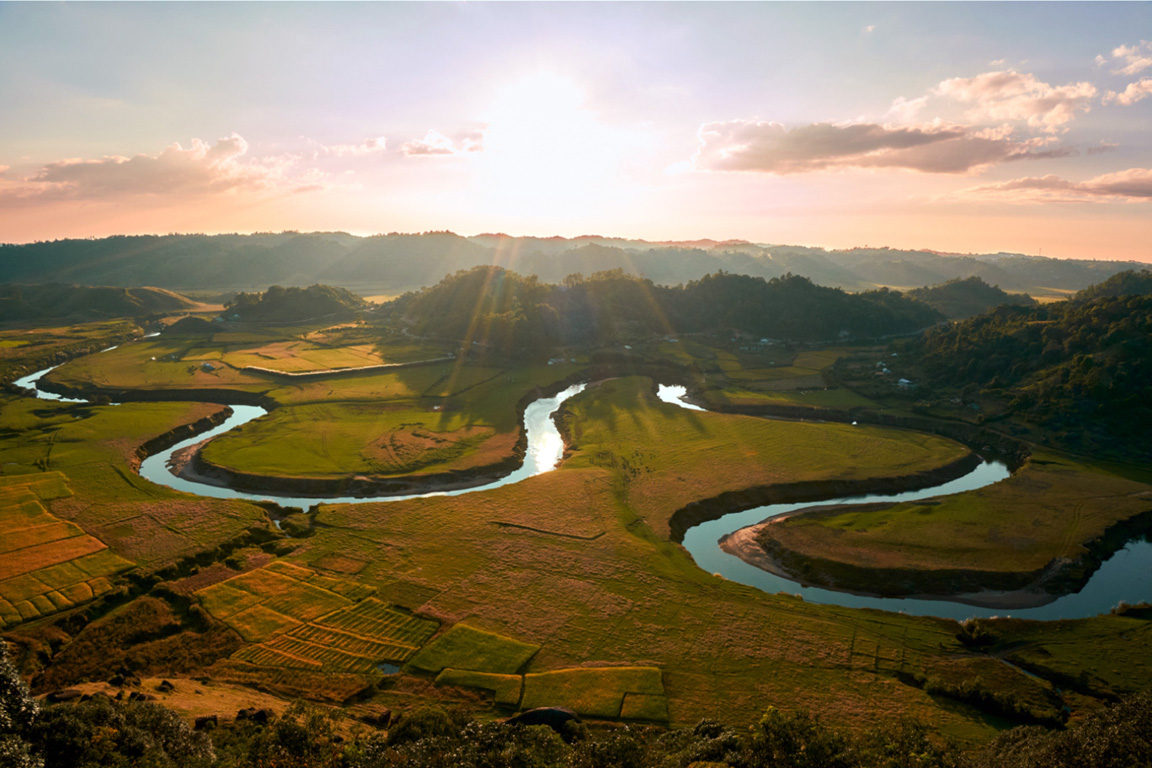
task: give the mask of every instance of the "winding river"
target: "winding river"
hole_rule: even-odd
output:
[[[823,502],[768,505],[734,513],[697,525],[686,532],[683,544],[700,567],[725,578],[771,592],[788,592],[813,602],[961,619],[976,616],[1009,615],[1016,617],[1047,620],[1089,617],[1109,610],[1122,600],[1133,604],[1152,597],[1152,543],[1142,539],[1133,541],[1106,561],[1079,593],[1063,596],[1042,607],[1023,609],[984,609],[952,600],[911,599],[872,597],[802,585],[798,582],[763,571],[721,550],[716,543],[724,535],[783,513],[805,507],[880,501],[905,501],[973,490],[1007,478],[1010,473],[1001,462],[986,462],[961,478],[928,489],[888,495],[870,495],[832,499]],[[585,384],[576,384],[551,397],[540,398],[528,405],[523,414],[528,445],[523,466],[498,480],[473,487],[406,495],[319,498],[247,493],[178,477],[168,469],[172,454],[216,436],[268,413],[259,406],[232,405],[232,415],[222,424],[144,460],[139,473],[148,480],[184,492],[216,498],[273,501],[282,506],[306,510],[320,503],[355,503],[398,500],[434,496],[453,496],[493,489],[554,469],[563,455],[564,443],[552,417],[563,402],[584,390]],[[37,382],[55,366],[16,380],[15,385],[33,390],[43,399],[81,402],[38,389]],[[703,408],[685,401],[684,387],[658,385],[658,395],[663,401],[701,412]]]

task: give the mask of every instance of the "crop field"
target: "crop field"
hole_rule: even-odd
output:
[[[1096,539],[1115,523],[1152,508],[1152,486],[1123,478],[1087,464],[1055,455],[1036,454],[1011,478],[972,492],[863,511],[845,509],[834,514],[799,515],[766,528],[764,533],[794,552],[817,554],[823,558],[874,568],[902,568],[929,571],[935,569],[959,569],[1027,572],[1040,569],[1056,558],[1075,558],[1084,552],[1083,543]]]
[[[411,661],[411,667],[427,672],[438,673],[447,668],[495,674],[513,674],[521,670],[540,649],[539,645],[521,642],[509,637],[481,630],[464,623],[458,623],[423,649]]]
[[[264,567],[202,589],[196,593],[208,611],[235,629],[251,644],[233,654],[233,660],[257,667],[284,668],[368,675],[381,663],[404,663],[435,632],[437,624],[396,609],[371,596],[373,590],[348,580],[329,577],[280,560]]]
[[[35,371],[59,363],[59,354],[76,354],[96,351],[116,343],[129,336],[141,333],[134,323],[124,320],[111,320],[64,327],[41,327],[26,329],[0,331],[0,381],[8,382]]]
[[[51,500],[70,496],[64,476],[57,472],[44,475],[18,475],[0,478],[0,626],[8,626],[84,603],[110,590],[109,577],[133,567],[132,563],[111,552],[103,542],[87,534],[75,524],[62,520],[48,512],[43,505]]]
[[[160,565],[214,547],[243,534],[249,528],[269,525],[265,511],[249,503],[210,500],[175,492],[146,481],[131,470],[138,446],[174,427],[195,421],[219,410],[219,406],[182,403],[132,403],[106,408],[12,397],[3,401],[4,422],[10,431],[0,450],[6,481],[18,481],[29,473],[51,471],[50,477],[63,477],[76,495],[54,498],[48,503],[51,513],[96,536],[120,556],[142,566]]]
[[[667,720],[667,704],[661,671],[654,667],[604,667],[566,669],[525,675],[521,709],[528,709],[549,705],[545,702],[560,700],[580,714],[597,717],[660,720]]]

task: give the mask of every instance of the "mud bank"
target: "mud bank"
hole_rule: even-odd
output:
[[[974,453],[970,453],[960,459],[935,469],[905,475],[851,480],[828,480],[754,486],[743,490],[726,492],[712,498],[691,503],[677,510],[670,518],[669,524],[672,540],[682,544],[686,531],[703,522],[718,519],[728,514],[770,504],[802,502],[876,493],[895,493],[931,487],[959,478],[971,471],[981,463],[981,458]]]
[[[1133,538],[1152,531],[1152,509],[1113,525],[1099,537],[1084,543],[1085,552],[1076,558],[1055,558],[1041,568],[1027,571],[953,569],[871,568],[789,549],[771,534],[774,525],[782,520],[799,515],[830,515],[849,507],[854,509],[881,508],[888,504],[874,505],[849,505],[798,510],[728,534],[720,540],[720,548],[756,567],[807,586],[815,586],[860,595],[892,598],[945,599],[976,606],[999,609],[1019,609],[1043,606],[1063,595],[1080,591],[1100,566]]]
[[[209,416],[199,419],[194,422],[176,427],[141,444],[136,450],[130,465],[133,471],[138,472],[141,463],[146,459],[198,434],[205,432],[221,424],[233,414],[231,408],[225,406]]]

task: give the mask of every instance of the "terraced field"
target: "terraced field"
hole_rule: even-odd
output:
[[[0,478],[0,627],[5,627],[82,604],[111,590],[110,577],[132,567],[133,563],[116,555],[100,540],[87,534],[78,526],[54,516],[45,509],[44,502],[72,496],[64,476],[57,472],[36,475],[20,475]]]
[[[313,571],[278,560],[265,567],[200,590],[198,594],[206,608],[252,643],[233,655],[232,660],[259,667],[308,670],[318,672],[370,674],[382,663],[400,664],[408,660],[435,632],[437,624],[391,607],[372,596],[373,589],[345,580],[323,576]]]

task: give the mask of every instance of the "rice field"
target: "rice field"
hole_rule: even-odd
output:
[[[540,649],[539,645],[525,643],[500,634],[484,631],[463,623],[458,623],[423,649],[409,662],[413,668],[432,673],[440,673],[444,668],[499,674],[514,674],[520,671]]]
[[[0,627],[10,626],[82,604],[111,590],[111,576],[133,567],[133,563],[111,552],[102,541],[86,533],[77,525],[60,519],[46,510],[44,504],[52,499],[65,498],[72,495],[62,474],[53,472],[40,475],[17,475],[0,478]]]
[[[233,654],[232,660],[260,667],[284,668],[369,675],[382,663],[400,664],[408,660],[435,632],[437,624],[389,606],[371,595],[370,589],[356,583],[330,577],[281,561],[275,561],[267,566],[202,589],[196,593],[208,611],[234,628],[251,644]]]
[[[562,704],[583,715],[596,717],[667,720],[667,703],[661,670],[655,667],[623,667],[594,667],[567,669],[525,675],[521,708],[525,709]]]

